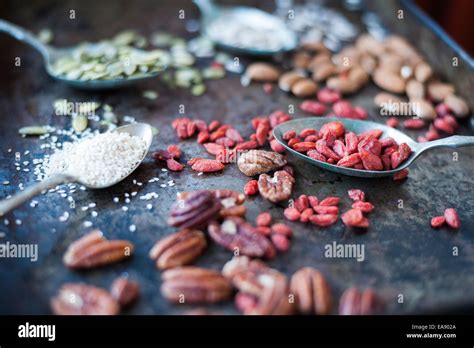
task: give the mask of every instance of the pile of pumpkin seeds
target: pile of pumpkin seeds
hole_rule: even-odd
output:
[[[119,34],[110,40],[105,40],[95,43],[82,43],[71,50],[70,54],[60,58],[53,64],[53,72],[56,76],[60,76],[72,80],[104,80],[132,78],[141,78],[164,70],[170,63],[170,56],[168,52],[158,49],[147,51],[134,47],[146,45],[146,40],[133,31],[126,31]]]

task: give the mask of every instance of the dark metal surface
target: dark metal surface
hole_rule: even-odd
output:
[[[459,161],[453,161],[453,150],[438,150],[425,155],[412,166],[409,180],[397,184],[389,178],[371,179],[345,177],[319,169],[293,157],[288,157],[296,172],[296,187],[293,198],[302,193],[315,194],[321,198],[331,194],[342,197],[342,212],[351,206],[346,191],[352,188],[362,188],[376,208],[370,216],[371,227],[366,234],[356,234],[348,230],[339,222],[334,226],[324,229],[292,222],[295,233],[291,249],[271,261],[270,265],[289,275],[302,266],[315,266],[327,275],[337,297],[346,288],[353,285],[374,287],[385,300],[387,313],[413,313],[474,304],[474,195],[474,149],[466,148],[457,150]],[[220,174],[199,176],[188,168],[180,173],[163,174],[150,158],[128,180],[110,189],[80,192],[75,195],[77,208],[67,222],[58,222],[64,210],[71,211],[66,200],[55,194],[38,197],[39,205],[35,208],[26,205],[9,215],[10,225],[0,227],[6,234],[2,241],[14,243],[39,243],[39,257],[37,262],[15,259],[0,259],[0,314],[32,314],[49,313],[49,299],[64,282],[80,281],[108,288],[115,277],[126,271],[141,284],[142,298],[126,314],[178,314],[193,307],[170,305],[159,294],[160,274],[148,258],[148,251],[156,240],[175,231],[166,225],[167,212],[179,191],[201,188],[228,188],[241,191],[248,179],[231,164]],[[250,118],[279,109],[287,110],[289,104],[299,105],[299,101],[277,90],[268,97],[258,84],[243,89],[236,75],[208,83],[208,93],[201,97],[194,97],[186,90],[168,90],[157,81],[124,90],[97,93],[76,91],[50,79],[43,70],[39,54],[2,35],[0,39],[0,118],[0,181],[10,180],[11,186],[0,185],[0,197],[15,193],[20,182],[27,184],[33,181],[32,173],[17,172],[14,167],[14,151],[32,151],[22,161],[40,157],[44,154],[35,138],[21,138],[17,133],[18,127],[34,124],[68,125],[68,118],[53,115],[52,102],[58,98],[79,101],[96,100],[113,105],[118,115],[132,115],[139,121],[150,123],[161,130],[153,145],[154,150],[178,141],[169,124],[178,115],[179,105],[186,105],[186,116],[232,123],[245,135],[251,134]],[[136,28],[146,34],[162,28],[186,36],[185,21],[178,19],[178,9],[185,9],[187,18],[196,17],[197,13],[190,1],[144,1],[51,1],[33,2],[29,5],[15,1],[1,2],[0,11],[6,19],[36,31],[44,27],[52,28],[56,36],[55,43],[66,46],[85,39],[93,40],[111,36],[121,29]],[[61,259],[67,245],[91,229],[83,226],[84,220],[90,220],[110,238],[131,239],[137,248],[131,260],[104,268],[83,272],[70,271],[63,266]],[[450,69],[440,62],[449,60],[450,53],[443,43],[427,34],[408,15],[403,25],[390,25],[395,32],[403,32],[429,54],[428,59],[467,97],[471,97],[473,74],[464,64],[459,70]],[[324,246],[335,241],[341,243],[362,243],[365,247],[365,262],[352,259],[329,259],[324,256]],[[446,207],[457,207],[463,225],[457,233],[447,229],[433,230],[429,225],[430,218],[443,212]],[[273,205],[258,196],[246,202],[248,219],[252,221],[259,212],[269,210],[276,221],[282,220],[283,205]],[[196,265],[218,269],[231,257],[230,253],[210,242],[210,246]],[[155,191],[161,196],[152,202],[153,210],[146,210],[146,203],[134,197],[126,213],[112,199],[137,190],[139,195]],[[370,110],[372,120],[383,122],[372,105],[372,98],[378,92],[374,86],[368,86],[350,100]],[[183,142],[184,160],[204,154],[203,148],[192,140]],[[143,89],[157,89],[161,96],[153,102],[140,97]],[[91,202],[97,203],[98,217],[94,218],[79,208]],[[210,307],[222,313],[236,313],[232,302]],[[392,1],[372,2],[390,18]],[[160,176],[162,181],[138,187],[132,183],[133,179],[146,183],[153,176]],[[160,183],[174,179],[177,186],[161,188]],[[461,129],[461,134],[472,134],[466,121]],[[70,20],[66,14],[75,8],[76,20]],[[22,67],[14,67],[15,57],[21,57]],[[136,232],[130,232],[128,226],[133,223],[137,226]],[[397,303],[399,293],[403,295],[404,304]],[[22,219],[22,225],[14,225],[14,219]],[[459,256],[453,256],[453,248],[459,248]],[[304,116],[297,110],[294,117]],[[418,132],[409,132],[415,139]]]

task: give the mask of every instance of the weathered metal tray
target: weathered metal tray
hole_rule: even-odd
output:
[[[354,234],[339,223],[327,230],[292,222],[295,234],[290,251],[272,260],[270,265],[290,275],[302,266],[314,266],[327,275],[337,297],[350,285],[374,287],[386,301],[386,313],[397,314],[467,309],[474,307],[474,197],[474,149],[466,148],[457,150],[457,157],[448,149],[428,153],[412,167],[409,180],[397,184],[389,178],[367,179],[341,176],[319,169],[293,157],[289,158],[296,171],[297,182],[294,198],[303,193],[324,197],[330,195],[345,197],[350,188],[362,188],[376,208],[370,217],[371,227],[366,234]],[[141,284],[141,298],[126,314],[179,314],[194,307],[170,305],[159,295],[160,274],[148,257],[148,251],[156,240],[175,231],[166,225],[166,216],[177,192],[202,188],[228,188],[241,191],[248,179],[234,166],[228,166],[222,174],[199,176],[188,169],[180,173],[165,174],[150,158],[125,182],[105,191],[87,191],[76,194],[76,210],[65,224],[58,219],[70,204],[58,195],[42,195],[36,208],[25,205],[7,217],[11,223],[0,227],[6,235],[1,241],[13,243],[38,243],[38,262],[21,259],[0,259],[0,314],[50,314],[49,300],[63,283],[80,281],[108,288],[115,277],[126,271]],[[297,105],[299,101],[277,90],[268,97],[257,83],[247,88],[240,86],[239,75],[208,83],[208,93],[201,97],[194,97],[184,90],[167,90],[158,82],[113,92],[89,93],[70,89],[48,77],[37,54],[28,48],[2,35],[0,39],[0,119],[0,181],[9,180],[11,185],[0,185],[0,198],[18,190],[18,183],[32,183],[32,174],[15,170],[14,152],[32,151],[23,160],[42,157],[37,139],[18,137],[18,127],[33,124],[67,125],[68,120],[53,115],[52,102],[59,97],[73,101],[96,100],[113,105],[118,114],[134,116],[137,120],[150,123],[161,130],[153,146],[155,150],[177,141],[169,123],[178,115],[179,104],[186,105],[186,116],[232,123],[245,135],[252,133],[250,119],[257,115],[268,114],[276,109],[287,109],[289,104]],[[88,0],[63,2],[46,0],[39,2],[2,1],[0,7],[3,18],[36,31],[47,26],[54,31],[59,44],[68,45],[85,39],[94,40],[110,36],[126,28],[136,28],[147,34],[158,29],[165,29],[183,35],[189,35],[177,13],[184,8],[187,18],[197,18],[198,14],[190,1],[128,1],[100,2]],[[431,23],[420,17],[411,2],[386,1],[366,1],[367,5],[381,16],[390,30],[404,35],[418,47],[440,74],[453,83],[474,109],[472,94],[474,77],[469,57],[461,52]],[[109,237],[131,239],[137,249],[131,261],[87,272],[72,272],[63,266],[61,258],[67,246],[90,229],[82,225],[88,219]],[[365,248],[365,260],[325,258],[325,245],[333,243],[361,243]],[[457,207],[463,226],[456,232],[445,229],[433,230],[429,225],[430,217],[442,213],[446,207]],[[152,210],[146,209],[146,203],[134,198],[126,213],[112,199],[137,190],[140,195],[155,191],[160,195]],[[230,253],[210,242],[209,250],[198,260],[197,265],[218,269],[231,257]],[[276,220],[282,220],[283,206],[272,205],[258,197],[246,201],[248,219],[252,221],[259,212],[269,210]],[[371,102],[378,89],[371,85],[350,98],[353,103],[369,108],[371,121],[383,122]],[[182,144],[185,159],[205,154],[192,140]],[[141,97],[142,89],[157,89],[161,96],[152,102]],[[221,313],[237,313],[232,302],[210,307]],[[92,202],[96,203],[98,215],[95,219],[79,208]],[[162,181],[137,187],[132,179],[145,183],[154,176],[160,176]],[[467,119],[462,125],[461,134],[474,134]],[[406,10],[403,22],[396,18],[396,9]],[[175,180],[175,187],[160,188],[160,183]],[[450,65],[453,55],[459,56],[459,66],[454,68]],[[271,2],[250,1],[246,4],[271,6]],[[349,13],[349,17],[359,24],[360,13]],[[75,8],[76,17],[73,21],[65,14]],[[341,210],[349,208],[349,199],[343,198]],[[15,57],[21,57],[21,67],[14,66]],[[132,223],[138,227],[132,234],[128,228]],[[330,1],[331,6],[340,7],[342,3]],[[21,219],[21,225],[15,225],[15,219]],[[417,132],[407,132],[415,139]],[[304,116],[297,110],[294,117]]]

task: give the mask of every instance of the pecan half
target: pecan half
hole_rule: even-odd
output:
[[[289,297],[288,283],[286,277],[281,273],[269,267],[259,260],[251,260],[247,257],[246,256],[235,257],[224,265],[223,274],[232,281],[233,285],[238,289],[241,296],[245,296],[255,301],[252,305],[239,307],[246,314],[269,315],[285,315],[294,313],[294,304],[290,302]]]
[[[51,300],[51,307],[54,314],[61,315],[115,315],[119,313],[120,307],[116,300],[104,289],[80,283],[65,283],[60,289],[58,295]]]
[[[159,240],[150,251],[150,258],[156,261],[157,268],[162,270],[174,267],[181,266],[188,264],[195,260],[203,252],[207,245],[207,243],[203,232],[196,230],[185,229]]]
[[[165,271],[162,275],[163,282],[161,288],[161,293],[168,301],[178,303],[215,303],[229,299],[232,293],[232,287],[230,281],[218,272],[208,269],[189,266],[184,267],[178,267]]]
[[[138,298],[139,294],[139,286],[137,282],[131,280],[126,276],[121,276],[115,280],[112,284],[110,291],[113,298],[119,303],[121,307],[125,307],[131,304]]]
[[[318,271],[310,267],[304,267],[294,273],[291,279],[290,286],[291,292],[295,294],[297,303],[298,311],[304,314],[310,314],[312,313],[320,315],[325,315],[331,313],[332,303],[332,296],[330,287],[323,275]]]
[[[251,150],[240,155],[238,161],[238,167],[240,171],[244,174],[248,176],[253,176],[271,171],[279,168],[283,166],[287,163],[286,159],[280,154],[275,152],[262,150]]]
[[[344,315],[367,315],[379,313],[383,309],[383,304],[372,289],[367,289],[362,291],[354,287],[353,287],[346,290],[343,294],[340,299],[339,306],[339,314]]]
[[[273,178],[266,174],[261,174],[258,180],[258,185],[260,194],[265,198],[275,203],[289,199],[291,195],[295,179],[285,171],[275,171]]]
[[[188,192],[179,196],[177,201],[171,208],[168,223],[171,226],[183,228],[198,228],[206,226],[210,220],[218,216],[218,214],[222,206],[220,202],[211,191],[205,190],[198,190],[194,191]]]
[[[209,236],[218,244],[232,251],[238,251],[239,254],[255,257],[263,257],[272,251],[273,247],[269,240],[264,236],[257,232],[254,227],[241,218],[237,217],[229,217],[220,224],[216,222],[212,222],[208,227]]]
[[[233,216],[243,217],[246,213],[246,208],[243,204],[245,200],[245,195],[239,192],[227,189],[219,189],[210,191],[221,201],[222,207],[219,213],[220,217],[224,218],[228,217]]]
[[[84,236],[71,244],[66,251],[63,258],[63,261],[66,266],[72,268],[91,268],[106,265],[120,261],[131,256],[134,248],[133,244],[131,242],[124,240],[106,240],[101,231],[95,230]]]

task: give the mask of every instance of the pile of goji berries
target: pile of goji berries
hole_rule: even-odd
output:
[[[259,233],[270,238],[271,241],[275,247],[275,249],[281,252],[285,252],[289,249],[290,245],[290,240],[293,234],[292,229],[288,226],[282,223],[272,223],[272,215],[268,212],[261,212],[256,218],[256,228]]]
[[[344,125],[340,122],[329,122],[322,126],[319,131],[313,128],[308,128],[303,130],[298,134],[293,130],[289,130],[283,134],[283,139],[288,142],[288,146],[299,152],[303,153],[316,160],[344,167],[364,170],[379,171],[395,169],[409,157],[412,151],[410,147],[405,143],[398,145],[394,139],[390,137],[380,139],[384,131],[375,129],[358,135],[352,132],[346,132]]]
[[[349,210],[343,214],[342,214],[341,218],[343,222],[346,226],[362,228],[369,228],[369,222],[367,218],[362,214],[367,214],[373,211],[374,207],[372,203],[365,201],[365,194],[362,190],[358,189],[352,189],[348,191],[348,195],[354,202],[352,205],[352,209]]]
[[[310,222],[315,225],[322,227],[330,226],[336,222],[338,218],[339,210],[338,206],[340,199],[334,196],[327,197],[321,201],[315,196],[313,195],[308,196],[303,194],[298,197],[294,202],[293,206],[289,207],[284,210],[284,216],[291,221],[298,221],[306,223]]]
[[[197,142],[203,145],[204,149],[211,155],[215,156],[215,159],[197,158],[193,158],[188,161],[188,165],[192,166],[192,169],[199,172],[212,172],[224,170],[226,163],[233,163],[237,161],[239,151],[245,151],[258,148],[264,146],[268,141],[273,151],[281,153],[285,149],[273,137],[272,129],[278,125],[291,119],[289,115],[281,111],[276,111],[268,116],[263,116],[252,119],[252,125],[255,131],[250,135],[249,139],[245,139],[234,127],[228,124],[222,124],[216,120],[212,121],[208,124],[204,121],[199,119],[193,120],[189,118],[185,117],[175,119],[172,123],[173,128],[180,139],[187,139],[192,137],[197,134]],[[183,170],[183,165],[176,161],[179,159],[168,151],[160,150],[153,155],[158,160],[166,161],[169,170]]]

